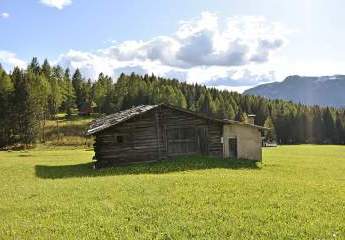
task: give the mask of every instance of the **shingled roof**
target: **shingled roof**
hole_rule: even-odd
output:
[[[192,114],[198,117],[213,121],[219,122],[225,124],[237,124],[260,129],[268,130],[268,128],[252,124],[240,122],[232,120],[224,119],[218,119],[206,116],[206,115],[190,111],[189,110],[173,106],[166,104],[160,104],[158,105],[141,105],[125,110],[103,117],[97,119],[91,122],[90,126],[86,134],[87,135],[92,135],[103,130],[116,125],[120,123],[124,122],[138,115],[142,114],[160,106],[164,106],[178,111],[187,113],[188,114]]]
[[[97,119],[92,122],[91,121],[90,127],[87,132],[86,135],[91,135],[95,133],[103,130],[112,126],[114,126],[131,118],[135,116],[139,115],[152,109],[158,106],[159,105],[142,105],[134,107],[133,107],[129,109],[125,110],[103,117]]]

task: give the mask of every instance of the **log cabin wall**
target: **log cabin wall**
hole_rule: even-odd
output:
[[[94,147],[95,152],[95,156],[97,160],[96,166],[101,167],[112,165],[125,164],[135,162],[140,162],[154,160],[158,159],[158,145],[155,121],[155,112],[152,110],[113,127],[108,128],[96,135]],[[123,136],[123,142],[118,142],[117,136]]]
[[[97,161],[96,166],[101,167],[112,165],[129,164],[127,163],[153,161],[170,158],[180,155],[197,154],[201,154],[222,157],[223,151],[223,145],[221,142],[223,127],[222,123],[210,120],[188,113],[164,106],[160,106],[156,108],[141,114],[127,121],[104,130],[96,134],[94,148]]]
[[[169,132],[170,129],[186,129],[194,130],[196,135],[195,143],[197,144],[195,152],[190,151],[191,154],[195,153],[200,154],[216,156],[222,157],[223,147],[221,140],[223,128],[223,124],[218,122],[205,119],[190,113],[182,112],[168,107],[162,106],[160,111],[161,113],[161,123],[163,128],[163,132]],[[184,155],[187,153],[182,151],[174,152],[177,154],[169,153],[169,144],[168,145],[168,156],[179,155]],[[202,138],[205,137],[205,139]],[[178,153],[181,152],[181,154]]]

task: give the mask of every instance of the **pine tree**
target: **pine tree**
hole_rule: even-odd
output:
[[[34,57],[31,62],[28,66],[28,68],[27,69],[32,71],[33,73],[38,74],[39,74],[41,69],[40,68],[40,67],[37,57]]]
[[[266,131],[265,132],[265,140],[269,142],[275,142],[276,140],[276,134],[274,125],[271,117],[269,117],[265,120],[264,127],[271,129]]]
[[[256,114],[255,118],[255,123],[262,126],[265,122],[265,121],[268,117],[268,108],[266,102],[261,98],[259,98],[259,102],[258,100],[256,104],[255,102],[255,110],[252,111]],[[252,108],[254,108],[253,106]]]
[[[41,67],[41,72],[48,80],[51,76],[51,67],[47,59],[45,59],[44,62]],[[35,62],[34,65],[36,64]],[[37,62],[37,59],[36,60]]]
[[[323,123],[322,114],[320,109],[317,105],[313,110],[312,130],[312,138],[314,143],[322,143],[323,141],[324,136],[323,135]]]
[[[62,106],[63,110],[67,113],[68,117],[70,117],[72,113],[74,108],[76,108],[76,98],[75,91],[70,78],[70,72],[68,68],[65,71],[63,79],[64,84],[63,99]]]
[[[206,93],[201,95],[198,101],[199,109],[199,111],[209,115],[216,113],[216,107],[211,95],[209,91],[206,90],[205,92]]]
[[[24,143],[27,145],[35,142],[38,136],[39,132],[39,122],[40,108],[38,102],[33,94],[32,95],[33,90],[32,85],[29,81],[30,77],[18,68],[15,68],[12,74],[12,80],[14,84],[14,89],[13,96],[14,102],[13,113],[13,120],[16,124],[14,128],[14,134],[18,136],[18,141]]]
[[[335,128],[334,139],[334,143],[339,144],[343,144],[344,142],[343,138],[345,129],[344,128],[344,123],[340,112],[337,112],[336,115]]]
[[[49,115],[51,116],[55,116],[58,112],[64,100],[64,90],[63,71],[59,66],[53,68],[52,71],[49,70],[51,73],[48,82],[49,80],[50,86],[50,93],[48,99],[48,105]],[[42,67],[42,71],[44,69],[43,65]]]
[[[80,111],[80,108],[84,102],[83,95],[83,83],[84,81],[81,74],[79,69],[76,69],[76,70],[72,77],[72,83],[76,96],[76,105]]]
[[[234,120],[235,116],[235,112],[231,104],[227,104],[229,105],[226,105],[226,113],[227,115],[226,114],[227,119]]]
[[[25,73],[25,77],[27,80],[30,88],[29,92],[29,101],[31,105],[32,115],[35,117],[36,123],[41,129],[42,133],[42,141],[45,142],[45,127],[46,121],[49,115],[49,100],[52,93],[51,90],[51,86],[48,79],[41,73],[37,73],[30,69]],[[37,136],[35,134],[34,138]]]
[[[323,134],[325,142],[330,143],[334,140],[334,132],[335,134],[334,127],[334,121],[332,113],[329,107],[328,107],[324,110],[323,115]]]
[[[186,99],[181,90],[177,88],[175,89],[176,101],[176,105],[182,108],[187,108],[187,104]]]
[[[11,115],[11,96],[14,89],[13,90],[14,87],[10,77],[8,75],[2,68],[0,64],[0,107],[1,111],[0,118],[0,147],[2,147],[10,143],[11,141],[11,130],[13,122],[12,122],[10,117]]]
[[[102,73],[100,73],[97,81],[93,84],[92,88],[92,92],[93,98],[97,106],[98,111],[99,111],[103,112],[104,110],[105,101],[107,98],[107,97],[112,90],[112,79],[108,76],[107,76]]]

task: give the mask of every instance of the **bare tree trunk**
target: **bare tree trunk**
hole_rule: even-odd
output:
[[[45,129],[46,119],[46,115],[47,114],[43,113],[43,120],[42,135],[42,142],[45,143]]]
[[[56,122],[57,124],[57,139],[59,144],[59,139],[60,141],[59,137],[60,139],[59,128],[59,122],[58,117]]]

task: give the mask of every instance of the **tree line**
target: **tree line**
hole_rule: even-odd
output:
[[[116,82],[110,77],[100,72],[97,80],[85,79],[78,69],[73,73],[59,66],[51,66],[46,59],[41,66],[35,57],[31,62],[26,69],[20,69],[16,66],[9,74],[0,66],[0,147],[18,143],[29,144],[39,141],[44,142],[44,127],[47,119],[53,119],[57,113],[64,112],[69,116],[80,111],[85,107],[99,113],[108,114],[142,104],[150,104],[167,103],[198,112],[204,113],[214,117],[245,121],[248,114],[255,114],[255,124],[269,127],[273,130],[266,133],[266,138],[282,144],[313,143],[322,143],[345,144],[345,110],[335,108],[303,105],[281,100],[271,100],[261,97],[244,95],[234,92],[207,87],[197,84],[189,84],[173,79],[167,79],[153,75],[121,74]]]

